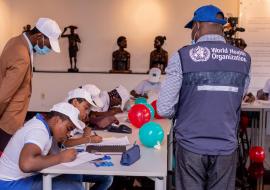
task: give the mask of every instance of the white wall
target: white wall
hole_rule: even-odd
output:
[[[148,75],[144,74],[114,74],[76,73],[72,73],[68,75],[65,73],[35,73],[33,83],[33,90],[29,110],[34,111],[48,111],[52,105],[58,102],[63,101],[67,94],[70,90],[78,87],[84,84],[92,83],[93,84],[97,84],[101,90],[105,90],[109,91],[113,89],[121,84],[127,88],[130,92],[141,80],[147,79]],[[162,80],[164,77],[162,75]]]
[[[270,22],[270,1],[257,1],[241,0],[240,9],[240,22],[241,26],[245,28],[246,32],[240,34],[239,36],[245,40],[248,45],[245,50],[249,53],[252,59],[251,76],[252,76],[251,81],[250,87],[249,91],[255,92],[260,89],[264,86],[266,81],[270,78],[270,47],[269,49],[270,44],[270,40],[269,36],[270,30],[269,26]]]
[[[11,30],[10,13],[10,6],[8,1],[4,0],[0,0],[0,52],[1,52],[8,39],[10,38],[11,34]]]
[[[144,72],[148,69],[149,63],[149,55],[153,48],[153,40],[156,35],[164,35],[168,37],[164,48],[168,51],[170,55],[182,46],[190,43],[190,30],[184,29],[184,25],[192,18],[194,10],[202,5],[211,4],[215,4],[223,10],[226,16],[237,16],[239,0],[163,0],[48,0],[44,1],[36,0],[5,0],[10,3],[11,15],[9,22],[11,25],[11,31],[10,35],[14,36],[20,34],[24,25],[29,24],[34,25],[38,17],[49,17],[56,20],[62,29],[66,26],[71,24],[79,26],[78,32],[82,41],[78,57],[78,66],[81,71],[107,71],[111,69],[111,55],[113,51],[117,49],[116,40],[118,36],[123,35],[127,37],[128,45],[127,49],[131,54],[131,69],[135,72]],[[38,111],[46,111],[55,103],[62,100],[70,89],[74,88],[82,84],[90,83],[94,83],[101,88],[110,90],[120,84],[122,84],[130,90],[134,88],[141,80],[147,77],[147,75],[109,74],[64,73],[63,73],[34,73],[33,82],[33,93],[31,99],[29,110]],[[36,69],[41,70],[66,71],[69,66],[67,39],[60,39],[62,54],[51,54],[47,56],[43,56],[35,57],[34,62]]]
[[[170,55],[180,47],[190,42],[190,30],[182,28],[192,18],[194,10],[200,6],[211,3],[221,7],[226,15],[232,15],[236,16],[238,13],[238,0],[188,0],[190,1],[182,0],[48,0],[44,1],[36,0],[5,0],[11,2],[11,11],[12,35],[17,35],[22,31],[22,27],[27,24],[33,25],[38,17],[49,17],[56,20],[62,29],[66,26],[71,24],[79,26],[78,33],[81,38],[82,42],[78,56],[78,66],[81,71],[108,71],[111,67],[111,55],[113,51],[117,49],[116,40],[121,34],[127,37],[128,45],[127,49],[131,54],[131,70],[138,72],[144,72],[148,69],[149,63],[149,55],[153,48],[153,40],[156,35],[164,35],[168,37],[164,48],[168,51]],[[62,54],[52,54],[48,56],[38,57],[35,60],[35,67],[40,70],[66,70],[69,66],[67,39],[63,38],[61,41]]]

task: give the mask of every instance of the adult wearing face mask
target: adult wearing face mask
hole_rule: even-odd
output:
[[[251,59],[247,53],[236,47],[227,44],[223,36],[223,26],[226,22],[223,12],[218,8],[212,5],[208,5],[201,7],[195,11],[193,19],[184,27],[192,29],[191,36],[195,43],[184,47],[180,49],[172,56],[166,69],[166,78],[162,86],[157,103],[157,111],[161,116],[175,119],[174,130],[176,142],[176,148],[175,152],[176,160],[176,190],[231,190],[235,189],[236,164],[237,160],[237,132],[241,109],[242,98],[249,84]]]
[[[43,55],[47,54],[52,50],[59,53],[60,49],[58,39],[61,33],[61,30],[56,22],[48,18],[39,18],[35,27],[31,30],[9,40],[3,50],[0,59],[0,152],[4,152],[3,151],[12,136],[19,128],[23,126],[31,95],[31,85],[33,62],[33,54]]]

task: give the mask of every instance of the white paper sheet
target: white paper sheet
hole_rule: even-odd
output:
[[[90,143],[87,145],[94,145],[98,146],[101,145],[99,146],[106,145],[129,145],[130,143],[127,137],[128,136],[124,136],[124,137],[117,138],[113,137],[109,138],[104,138],[102,142],[98,143]]]
[[[90,161],[104,157],[101,155],[97,155],[86,152],[83,152],[78,154],[76,159],[74,161],[65,163],[61,163],[60,165],[63,165],[69,167],[73,167],[89,161]]]

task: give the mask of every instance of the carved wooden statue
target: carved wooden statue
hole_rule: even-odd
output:
[[[124,50],[127,46],[127,42],[126,37],[122,36],[120,36],[117,40],[117,44],[119,47],[119,49],[113,52],[112,57],[112,70],[110,70],[110,72],[117,73],[129,73],[133,72],[130,69],[130,53]]]
[[[150,65],[149,69],[156,67],[161,69],[162,73],[165,73],[165,68],[167,67],[168,59],[168,52],[162,48],[163,45],[166,38],[165,36],[157,36],[155,37],[154,46],[155,50],[152,51],[150,55]]]
[[[80,70],[77,67],[77,53],[79,49],[78,47],[78,43],[81,43],[81,41],[78,34],[75,33],[75,30],[78,28],[75,26],[71,26],[73,25],[66,27],[65,26],[64,30],[61,35],[62,38],[67,37],[69,41],[69,50],[70,68],[69,67],[68,72],[77,72]],[[70,34],[65,34],[65,33],[69,27],[70,29]],[[73,59],[74,61],[74,67],[73,64]]]

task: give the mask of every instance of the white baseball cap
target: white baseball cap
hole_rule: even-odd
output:
[[[56,104],[49,110],[51,111],[55,111],[63,114],[67,116],[72,122],[76,127],[77,128],[82,130],[85,126],[81,120],[79,118],[79,114],[80,114],[79,110],[72,105],[66,102],[62,102],[57,104]]]
[[[121,85],[116,88],[116,89],[118,93],[122,100],[121,105],[121,109],[123,110],[126,103],[130,98],[130,95],[128,91],[124,86]]]
[[[72,89],[69,93],[68,91],[68,97],[67,95],[66,101],[68,101],[75,98],[82,98],[84,99],[92,105],[96,107],[98,106],[93,102],[93,101],[91,97],[91,94],[86,90],[81,88],[77,88],[73,90]]]
[[[158,68],[151,68],[149,72],[149,76],[148,81],[154,83],[158,83],[160,81],[161,75],[161,70]]]
[[[58,53],[60,52],[60,48],[58,38],[60,37],[61,33],[60,27],[59,26],[55,21],[48,18],[39,18],[36,24],[36,28],[47,37],[49,38],[50,46],[51,44],[52,50],[53,50]]]
[[[93,101],[96,105],[96,107],[102,108],[104,105],[104,104],[100,97],[101,90],[95,85],[91,84],[85,84],[87,85],[83,85],[82,88],[83,89],[85,89],[90,94]]]

